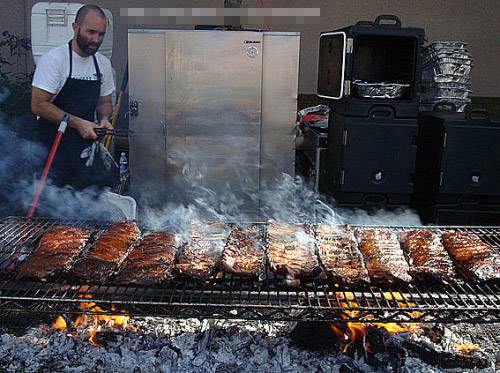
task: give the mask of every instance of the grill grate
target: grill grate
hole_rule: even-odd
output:
[[[11,217],[0,222],[0,273],[4,273],[0,280],[0,311],[59,313],[90,313],[93,309],[83,309],[78,306],[83,301],[97,303],[103,310],[95,313],[117,313],[141,316],[153,315],[180,318],[194,317],[201,318],[233,318],[254,320],[329,321],[384,322],[395,321],[403,322],[492,323],[500,321],[500,289],[498,284],[451,283],[446,285],[414,284],[393,288],[369,287],[357,289],[350,289],[328,282],[315,282],[299,288],[277,287],[265,282],[251,281],[228,275],[206,283],[184,280],[173,280],[157,286],[123,286],[70,283],[62,277],[45,282],[15,280],[4,274],[15,266],[12,258],[17,257],[21,259],[32,252],[38,239],[48,227],[60,224],[66,224],[90,228],[101,231],[107,226],[93,222],[80,220],[27,219]],[[442,231],[453,229],[475,232],[485,241],[496,248],[500,248],[500,228],[482,227],[424,227]],[[394,229],[412,229],[417,227],[394,227]],[[111,311],[112,305],[118,311]]]

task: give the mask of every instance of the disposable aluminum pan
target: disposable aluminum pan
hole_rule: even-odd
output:
[[[465,78],[469,77],[472,65],[468,64],[454,63],[445,63],[441,64],[431,64],[424,67],[422,74],[422,78],[426,80],[431,78],[437,75],[443,75],[441,74],[450,75],[455,75],[460,76]]]
[[[440,88],[445,88],[466,89],[471,89],[471,84],[470,79],[469,81],[463,82],[444,82],[426,81],[422,81],[422,85],[425,90],[426,90],[437,87]]]
[[[471,87],[470,83],[446,82],[448,83],[423,82],[422,86],[423,90],[422,89],[421,97],[425,98],[440,97],[467,98],[471,92]]]
[[[465,49],[467,45],[467,43],[460,42],[456,41],[435,41],[427,46],[426,49],[430,50],[449,49]]]
[[[447,59],[455,61],[459,63],[463,63],[463,61],[473,61],[473,60],[470,54],[464,50],[464,52],[450,51],[446,51],[443,50],[439,51],[433,51],[423,54],[423,58],[422,61],[424,65],[432,61],[443,59]]]
[[[356,88],[358,95],[364,98],[376,98],[395,99],[403,97],[404,90],[410,86],[409,84],[393,83],[384,82],[376,83],[371,83],[359,80],[355,80],[353,84]]]
[[[440,88],[441,87],[435,87],[420,95],[423,100],[427,98],[431,99],[435,97],[439,97],[460,98],[467,98],[472,91],[465,89],[448,88],[444,87]]]
[[[442,57],[438,57],[431,60],[427,63],[425,65],[431,64],[436,65],[451,64],[472,65],[472,59],[468,58],[457,58],[448,56],[444,56]]]
[[[466,86],[470,86],[471,82],[471,78],[469,77],[459,75],[447,74],[439,74],[431,77],[428,81],[436,83],[462,83],[468,85]]]

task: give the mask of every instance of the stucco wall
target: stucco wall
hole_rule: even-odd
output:
[[[396,14],[401,18],[403,25],[422,27],[426,29],[428,40],[458,40],[467,42],[474,57],[473,82],[474,96],[500,97],[500,75],[499,71],[500,49],[500,1],[496,0],[352,0],[348,1],[330,0],[295,1],[277,0],[263,0],[264,7],[321,7],[321,17],[308,24],[276,25],[271,21],[271,30],[300,31],[302,35],[299,86],[299,92],[303,94],[315,93],[316,87],[318,37],[320,32],[339,28],[364,19],[373,19],[380,14]],[[120,17],[120,8],[131,7],[222,7],[223,1],[198,0],[176,1],[154,0],[131,1],[117,0],[94,0],[99,5],[113,11],[115,28],[113,57],[112,62],[120,77],[126,63],[127,47],[127,28],[144,26],[133,23],[130,18]],[[0,5],[0,30],[8,30],[12,32],[30,34],[30,20],[31,8],[36,0],[1,0]],[[257,2],[244,0],[242,7],[255,7]],[[173,29],[174,25],[162,25]]]

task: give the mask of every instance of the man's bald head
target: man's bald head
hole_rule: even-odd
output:
[[[79,10],[78,10],[76,15],[75,22],[81,26],[84,22],[86,17],[89,13],[92,13],[105,20],[106,20],[106,16],[104,12],[99,6],[91,4],[90,4],[82,6]]]
[[[74,38],[76,45],[72,45],[75,51],[82,56],[89,56],[96,53],[103,41],[106,33],[107,25],[106,17],[102,9],[95,5],[85,5],[78,10],[75,21],[72,26],[74,33]]]

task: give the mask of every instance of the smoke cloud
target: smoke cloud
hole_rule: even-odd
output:
[[[147,194],[139,201],[140,213],[138,219],[147,229],[160,230],[168,227],[182,230],[194,221],[209,221],[244,222],[273,220],[297,223],[309,222],[313,223],[389,225],[421,225],[419,217],[413,211],[406,209],[387,211],[382,210],[369,213],[365,211],[340,209],[313,191],[301,178],[283,174],[275,183],[260,190],[250,182],[252,176],[251,172],[258,169],[258,164],[250,165],[235,157],[228,158],[226,167],[237,171],[230,180],[221,180],[216,189],[211,189],[206,181],[210,176],[210,167],[199,161],[204,157],[185,151],[176,153],[176,166],[180,171],[176,194],[189,196],[188,200],[172,200],[158,207],[157,201],[149,200]],[[0,216],[17,215],[22,216],[26,214],[33,196],[35,187],[44,165],[48,150],[35,140],[34,119],[27,117],[7,120],[0,116],[0,212]],[[113,220],[124,218],[109,201],[106,194],[109,189],[93,187],[78,191],[69,186],[61,188],[53,185],[49,178],[37,210],[37,216],[71,219]],[[254,203],[261,208],[258,213],[248,211],[247,206],[248,202]],[[0,92],[0,100],[6,96],[7,92]]]
[[[44,166],[48,151],[44,146],[34,140],[34,119],[28,116],[22,118],[8,119],[0,117],[0,147],[1,151],[0,160],[0,216],[25,216],[28,210],[33,197],[35,188]],[[85,219],[108,220],[117,214],[112,208],[103,194],[104,190],[93,187],[78,192],[69,186],[61,188],[52,184],[49,173],[49,180],[43,192],[42,197],[36,211],[36,216],[50,217],[62,219]]]

